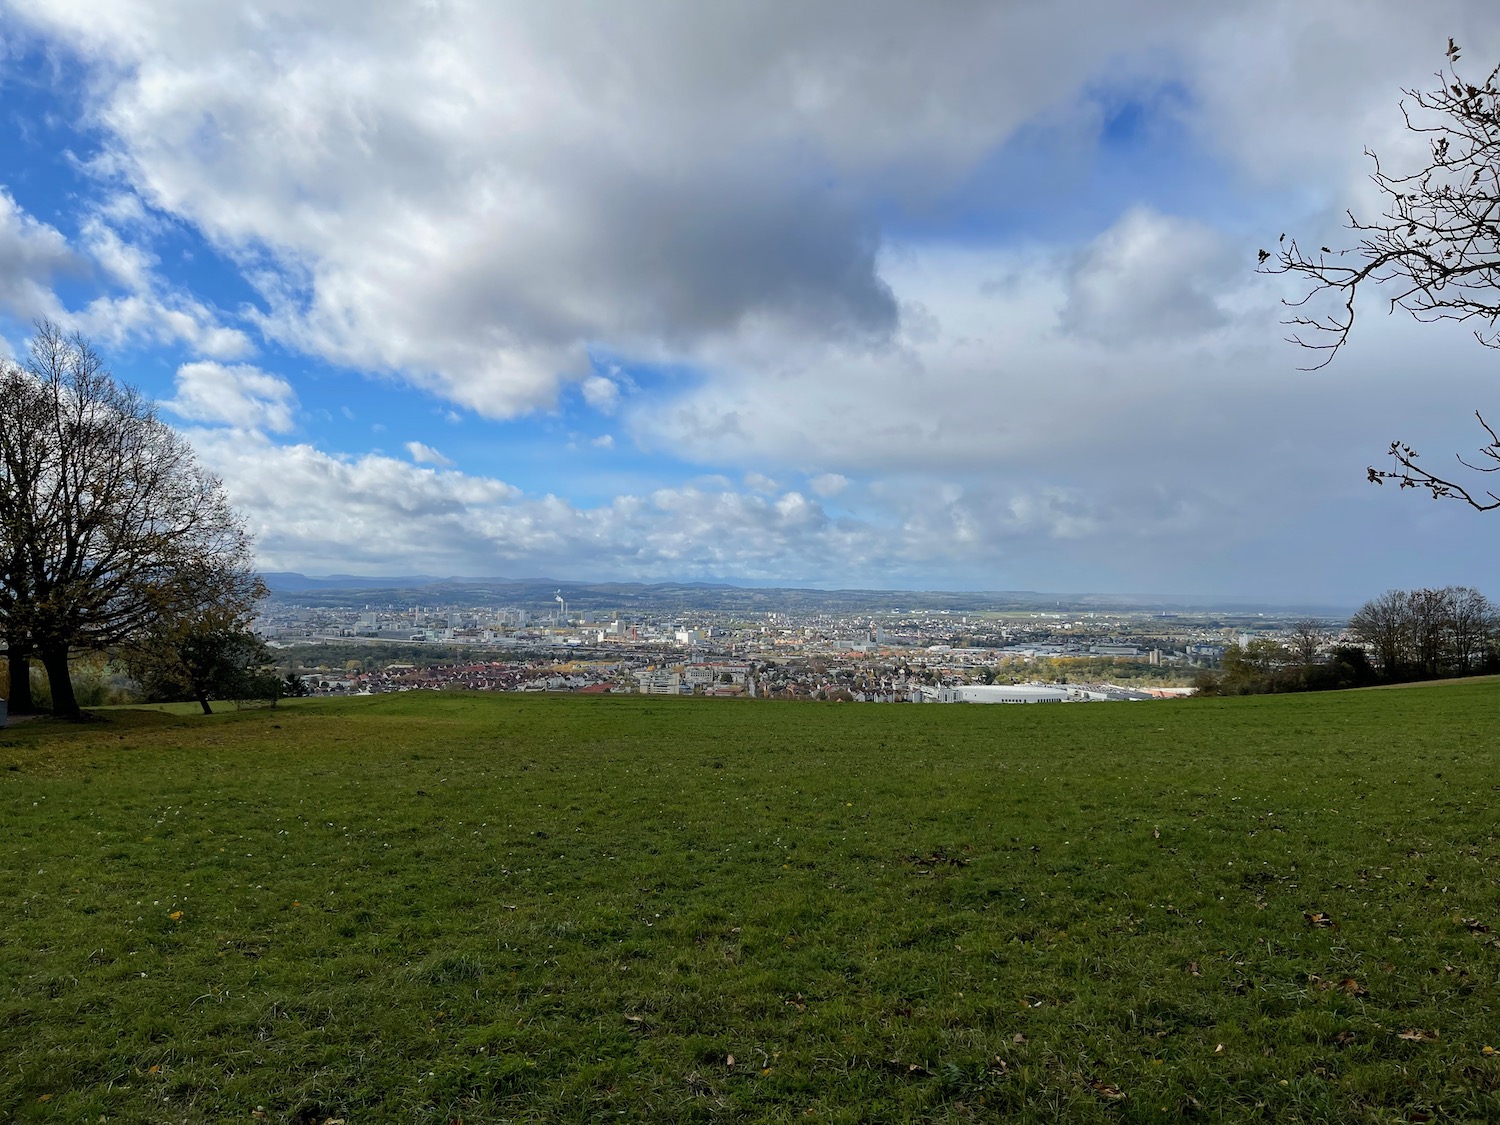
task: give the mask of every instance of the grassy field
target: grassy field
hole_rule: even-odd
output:
[[[855,706],[619,698],[410,695],[312,702],[210,718],[123,710],[78,728],[37,721],[0,732],[0,1118],[80,1122],[915,1121],[1500,1121],[1499,683],[1399,691],[1065,707]]]

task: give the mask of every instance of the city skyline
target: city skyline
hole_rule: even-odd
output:
[[[1452,36],[1479,77],[1500,60],[1500,20],[1482,3],[1252,3],[1210,12],[1169,4],[826,4],[799,12],[756,5],[262,5],[0,1],[0,349],[22,354],[32,319],[45,316],[91,337],[113,370],[157,400],[246,514],[263,570],[326,574],[546,575],[570,581],[687,581],[905,589],[1139,591],[1354,606],[1387,588],[1489,584],[1500,521],[1364,481],[1392,438],[1412,442],[1434,468],[1484,443],[1473,411],[1495,408],[1497,358],[1460,326],[1415,324],[1368,294],[1347,353],[1313,373],[1281,323],[1293,285],[1255,272],[1256,251],[1287,231],[1309,245],[1349,245],[1344,211],[1375,208],[1367,146],[1393,166],[1422,159],[1425,143],[1402,128],[1401,89],[1430,87]]]

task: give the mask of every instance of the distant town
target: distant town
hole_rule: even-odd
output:
[[[1191,694],[1193,676],[1219,664],[1227,645],[1285,639],[1314,622],[1330,645],[1338,642],[1345,619],[1290,610],[1094,606],[1040,595],[963,595],[799,590],[795,598],[731,587],[655,588],[555,587],[548,605],[536,582],[520,590],[478,583],[467,589],[449,584],[371,590],[330,588],[274,589],[253,629],[273,648],[284,652],[310,694],[369,694],[415,690],[546,691],[825,700],[865,703],[1019,703],[1151,700]],[[798,602],[787,609],[748,608],[746,602]],[[973,608],[932,607],[933,603],[975,603]],[[629,606],[608,607],[611,594]]]

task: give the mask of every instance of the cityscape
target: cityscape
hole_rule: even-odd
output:
[[[475,583],[467,593],[451,585],[378,590],[378,603],[363,589],[282,590],[265,601],[253,628],[277,654],[290,662],[312,694],[369,694],[415,690],[547,691],[819,700],[865,703],[1097,702],[1175,698],[1191,694],[1194,675],[1218,666],[1228,645],[1290,639],[1295,629],[1315,627],[1329,646],[1339,642],[1345,618],[1284,609],[1090,607],[1085,599],[1052,599],[1050,608],[1039,608],[1043,595],[942,595],[802,590],[798,609],[721,608],[712,604],[764,593],[723,586],[703,591],[699,607],[650,604],[682,601],[681,591],[637,590],[628,608],[610,607],[598,587],[557,586],[548,605],[534,582],[521,589]],[[933,602],[970,603],[974,608],[933,608]],[[425,600],[436,587],[450,600]],[[862,593],[870,604],[849,609]]]

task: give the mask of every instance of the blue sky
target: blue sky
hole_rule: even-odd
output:
[[[1312,242],[1338,240],[1342,209],[1371,203],[1363,148],[1412,158],[1396,106],[1401,87],[1427,83],[1451,34],[1484,71],[1500,56],[1500,22],[1484,3],[1249,3],[1225,8],[1167,3],[828,3],[797,10],[758,4],[326,4],[0,0],[0,339],[19,356],[37,316],[80,330],[188,436],[246,515],[268,570],[812,582],[828,585],[1182,593],[1353,603],[1391,586],[1487,582],[1500,521],[1365,484],[1364,470],[1397,435],[1439,458],[1480,444],[1471,413],[1494,402],[1496,357],[1464,334],[1381,316],[1374,300],[1348,353],[1315,375],[1283,337],[1280,282],[1253,273],[1254,250],[1287,229]]]

